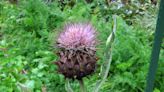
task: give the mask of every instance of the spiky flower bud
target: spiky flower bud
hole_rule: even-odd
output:
[[[57,64],[59,73],[63,74],[66,78],[77,79],[79,80],[88,75],[94,72],[96,64],[96,54],[95,56],[96,48],[96,32],[92,25],[88,23],[87,24],[79,23],[75,23],[73,24],[69,24],[64,27],[64,32],[62,32],[59,36],[57,40],[57,45],[59,49],[58,54],[60,58],[61,59],[54,63]]]

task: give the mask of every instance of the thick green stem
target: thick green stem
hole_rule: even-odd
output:
[[[67,92],[73,92],[72,88],[71,87],[69,81],[71,80],[67,79],[66,78],[65,88]]]
[[[79,80],[80,87],[80,91],[82,92],[86,92],[86,89],[85,89],[83,80],[81,80],[83,79]]]

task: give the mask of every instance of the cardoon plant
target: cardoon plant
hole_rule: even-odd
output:
[[[67,78],[71,79],[75,79],[79,80],[80,83],[82,88],[81,90],[85,90],[83,88],[83,83],[82,78],[94,72],[96,65],[96,60],[97,62],[96,55],[96,32],[92,25],[88,23],[74,23],[70,24],[67,24],[64,28],[62,33],[60,33],[58,38],[57,39],[57,47],[59,48],[58,55],[60,58],[59,60],[54,63],[58,66],[58,72],[62,74]]]
[[[82,78],[93,73],[95,71],[97,59],[96,56],[96,46],[97,42],[96,37],[96,32],[94,27],[89,23],[71,23],[73,24],[68,24],[64,27],[63,32],[60,33],[57,39],[57,40],[56,44],[59,50],[58,49],[57,55],[60,57],[58,61],[55,62],[55,63],[58,67],[58,72],[64,75],[66,79],[75,79],[79,80],[81,91],[84,92],[86,91],[83,84]],[[104,67],[103,71],[101,72],[102,78],[101,76],[101,80],[97,81],[95,88],[93,92],[98,92],[101,86],[104,82],[107,77],[109,70],[111,62],[111,56],[112,58],[111,52],[112,48],[112,44],[114,40],[114,37],[116,29],[116,19],[114,15],[114,24],[113,31],[108,38],[106,44],[106,54],[105,52],[106,61],[102,67]],[[65,83],[69,85],[66,86],[66,90],[69,92],[73,92],[69,84],[69,80]]]
[[[96,50],[95,45],[96,47],[96,32],[92,25],[88,23],[87,24],[81,23],[76,23],[72,24],[69,24],[64,27],[64,31],[60,34],[57,40],[57,45],[60,50],[59,49],[58,54],[60,58],[57,62],[55,62],[58,66],[58,72],[64,75],[66,78],[82,80],[81,79],[84,77],[94,72],[96,64],[96,56],[95,54]]]

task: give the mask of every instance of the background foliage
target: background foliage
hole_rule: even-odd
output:
[[[104,85],[103,85],[100,92],[142,92],[144,91],[150,58],[153,40],[153,36],[155,28],[158,6],[153,5],[147,0],[141,3],[140,1],[135,0],[131,0],[131,3],[123,5],[121,2],[110,2],[107,0],[90,0],[86,0],[87,2],[80,0],[65,0],[53,1],[49,0],[45,1],[37,0],[20,0],[15,4],[9,2],[5,0],[1,0],[0,3],[0,92],[19,92],[22,90],[26,90],[36,92],[45,92],[45,90],[48,92],[65,92],[64,85],[65,81],[64,77],[56,72],[57,67],[52,63],[58,59],[55,53],[54,43],[56,35],[60,32],[62,27],[65,23],[72,22],[78,22],[76,21],[86,22],[90,21],[94,25],[98,32],[98,38],[100,42],[97,48],[98,48],[97,55],[99,58],[97,69],[93,75],[88,77],[84,79],[88,92],[91,92],[95,85],[95,81],[100,79],[99,73],[101,70],[100,66],[104,61],[104,50],[105,42],[107,38],[111,31],[112,25],[112,15],[114,14],[118,15],[117,22],[117,30],[115,43],[113,53],[113,57],[111,67],[108,78]],[[164,89],[163,84],[164,86],[164,59],[161,57],[164,57],[164,44],[162,44],[159,64],[158,69],[156,76],[155,87],[154,92],[162,92]],[[79,86],[77,81],[75,81],[70,84],[76,92],[80,91],[79,90]]]

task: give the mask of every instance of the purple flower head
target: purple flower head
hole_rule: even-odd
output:
[[[58,39],[57,40],[58,44],[59,42],[59,47],[68,48],[77,48],[82,47],[91,48],[95,48],[96,42],[96,32],[94,28],[93,28],[91,24],[87,23],[88,24],[80,23],[76,23],[72,24],[69,24],[65,26],[64,30],[65,31],[60,34]]]
[[[88,23],[84,24],[85,23],[75,23],[73,24],[69,24],[64,27],[64,32],[62,32],[59,36],[57,40],[57,46],[59,47],[58,56],[61,58],[55,63],[58,67],[58,72],[62,74],[66,77],[68,78],[81,80],[84,77],[94,72],[96,65],[97,58],[96,57],[96,36],[96,32],[92,25]]]

